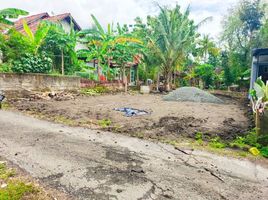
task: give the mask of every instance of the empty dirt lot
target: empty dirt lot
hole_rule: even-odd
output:
[[[12,101],[12,106],[21,111],[25,111],[31,114],[47,119],[58,122],[62,122],[69,125],[82,126],[97,129],[102,129],[124,134],[145,138],[159,139],[176,139],[180,137],[194,137],[195,133],[202,132],[205,137],[209,138],[218,136],[225,140],[230,140],[234,138],[238,135],[244,135],[250,128],[251,123],[247,115],[249,108],[245,103],[245,99],[236,99],[228,97],[218,96],[226,103],[222,104],[182,102],[171,102],[163,101],[163,95],[119,94],[106,94],[108,95],[93,96],[73,95],[73,98],[66,100],[47,99],[25,98]],[[127,107],[148,111],[149,115],[127,117],[122,113],[113,109]]]

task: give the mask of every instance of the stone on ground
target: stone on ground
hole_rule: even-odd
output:
[[[176,91],[171,92],[163,98],[166,101],[177,101],[182,102],[187,101],[191,102],[208,103],[215,103],[220,104],[224,103],[222,100],[217,97],[213,95],[208,92],[202,90],[195,87],[181,87],[181,88],[174,90]]]

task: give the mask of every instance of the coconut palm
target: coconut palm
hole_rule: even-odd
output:
[[[177,66],[179,61],[181,57],[189,52],[195,40],[196,36],[196,31],[197,27],[192,20],[189,19],[190,12],[188,7],[184,13],[180,12],[180,7],[177,5],[174,9],[170,9],[166,7],[160,7],[160,14],[155,18],[155,22],[152,23],[153,35],[151,42],[153,48],[152,49],[157,57],[159,58],[161,64],[160,67],[165,79],[166,90],[170,90],[170,84],[173,70]]]

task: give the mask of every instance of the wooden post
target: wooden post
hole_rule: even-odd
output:
[[[61,63],[62,71],[62,75],[64,75],[64,57],[63,50],[61,50]]]

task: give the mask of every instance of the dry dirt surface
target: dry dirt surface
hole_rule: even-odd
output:
[[[69,127],[24,116],[20,114],[4,111],[0,111],[0,156],[4,156],[44,184],[71,195],[71,199],[96,200],[166,200],[170,199],[179,200],[215,200],[219,199],[238,200],[253,199],[266,200],[268,195],[268,167],[244,160],[232,159],[194,150],[180,149],[168,145],[146,141],[122,135],[76,127]]]
[[[249,107],[245,106],[245,99],[235,99],[219,96],[224,102],[224,104],[184,102],[169,102],[163,100],[163,95],[119,94],[114,95],[88,96],[77,95],[73,98],[65,100],[49,99],[29,100],[29,98],[13,101],[12,105],[17,109],[21,111],[26,111],[33,114],[42,115],[47,119],[51,119],[57,121],[67,122],[67,124],[76,125],[106,130],[144,138],[163,139],[175,139],[181,136],[194,137],[196,132],[201,132],[209,138],[218,136],[225,140],[232,140],[238,135],[244,135],[250,128],[251,123],[247,115]],[[116,108],[123,108],[128,107],[148,111],[148,115],[129,117],[124,116],[124,113],[113,110]]]

